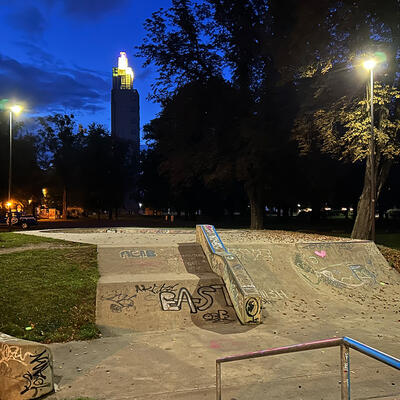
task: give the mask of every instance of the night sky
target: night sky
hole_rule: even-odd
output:
[[[140,45],[145,34],[143,23],[156,9],[170,7],[170,0],[153,0],[149,1],[137,0],[24,0],[20,1],[0,0],[0,99],[7,98],[25,102],[26,110],[19,118],[27,120],[35,116],[56,113],[74,113],[77,121],[85,126],[92,121],[103,124],[110,130],[110,93],[112,81],[112,67],[117,66],[117,61],[120,51],[126,51],[130,63],[135,73],[134,87],[139,91],[141,112],[141,126],[154,118],[160,107],[146,99],[156,72],[149,67],[142,69],[143,60],[135,57],[135,46]]]

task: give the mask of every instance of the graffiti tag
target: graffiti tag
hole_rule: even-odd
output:
[[[134,299],[136,296],[136,294],[132,295],[129,295],[125,293],[115,293],[109,296],[104,298],[104,299],[113,302],[110,306],[110,310],[115,313],[119,313],[126,309],[133,307],[134,307],[135,303],[134,304]]]
[[[22,348],[19,346],[11,346],[5,343],[0,343],[0,366],[3,362],[8,368],[8,363],[12,361],[13,361],[17,362],[26,366],[28,362],[25,362],[25,359],[33,353],[31,353],[27,352],[23,354],[22,352]]]
[[[49,357],[47,350],[43,350],[42,352],[36,355],[29,355],[32,359],[30,363],[33,367],[31,372],[29,371],[22,376],[26,380],[24,389],[20,393],[21,395],[29,391],[33,391],[32,398],[36,397],[39,389],[51,386],[50,382],[46,382],[46,375],[44,375],[44,371],[50,366]]]

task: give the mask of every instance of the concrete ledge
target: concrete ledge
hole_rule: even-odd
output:
[[[228,294],[221,278],[212,273],[197,275],[191,274],[156,274],[123,276],[113,275],[100,278],[97,288],[96,321],[97,325],[116,331],[127,329],[140,332],[185,328],[193,325],[210,327],[217,323],[224,324],[235,323],[237,319]]]
[[[0,333],[0,400],[14,400],[37,399],[54,391],[53,374],[53,359],[51,351],[47,346],[38,343],[15,338],[6,334]]]
[[[238,318],[242,324],[261,323],[261,296],[247,271],[236,256],[228,252],[218,235],[213,225],[196,225],[196,239],[201,245],[212,270],[223,279],[235,310]]]

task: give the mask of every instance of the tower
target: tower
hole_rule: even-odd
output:
[[[118,59],[118,67],[113,67],[113,81],[111,93],[111,133],[113,138],[120,142],[125,142],[130,150],[130,156],[133,162],[136,172],[136,176],[130,181],[126,181],[124,192],[124,208],[129,211],[137,210],[136,191],[136,184],[138,172],[140,147],[139,102],[139,95],[136,89],[133,88],[133,84],[134,74],[132,68],[128,66],[128,60],[125,52],[120,52],[120,56]]]
[[[120,56],[118,59],[118,67],[113,67],[113,84],[111,94],[111,129],[112,135],[116,138],[131,141],[138,153],[139,151],[140,142],[139,113],[139,95],[136,89],[133,89],[133,84],[134,74],[132,68],[128,66],[128,60],[125,52],[120,52]]]

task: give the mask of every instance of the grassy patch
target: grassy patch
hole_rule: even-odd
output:
[[[24,339],[38,341],[46,343],[89,339],[98,336],[98,331],[95,325],[95,310],[96,288],[98,278],[96,246],[76,246],[64,249],[40,250],[32,250],[0,255],[0,319],[0,331]]]
[[[9,232],[0,232],[0,248],[20,247],[42,243],[68,244],[71,243],[61,240],[55,239],[36,236],[32,235],[20,234]]]

